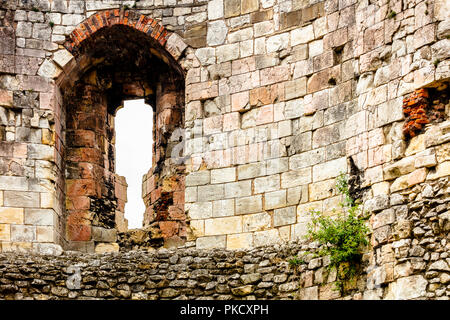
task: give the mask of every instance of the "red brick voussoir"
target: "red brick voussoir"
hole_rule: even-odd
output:
[[[125,25],[144,33],[156,40],[163,48],[166,43],[171,33],[166,30],[158,21],[144,15],[138,14],[137,12],[126,10],[113,9],[98,12],[87,19],[77,26],[69,36],[69,40],[64,43],[64,47],[74,55],[82,43],[82,42],[90,37],[99,30],[106,27],[110,27],[114,25]]]
[[[430,122],[427,116],[428,100],[429,94],[426,88],[416,90],[408,96],[404,98],[403,103],[403,112],[406,118],[405,122],[403,126],[403,133],[406,138],[411,138],[417,135],[422,130],[424,125]]]

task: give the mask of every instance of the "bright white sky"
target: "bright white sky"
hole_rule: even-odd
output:
[[[152,108],[144,103],[144,100],[135,100],[133,101],[126,101],[123,108],[118,111],[115,118],[116,144],[116,173],[125,177],[128,185],[127,193],[128,201],[125,206],[125,218],[128,219],[128,229],[142,228],[143,215],[145,211],[145,206],[142,197],[142,176],[148,172],[152,164],[152,138],[153,112]]]

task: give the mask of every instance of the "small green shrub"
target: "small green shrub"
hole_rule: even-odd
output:
[[[368,235],[370,231],[365,224],[366,217],[363,217],[358,203],[350,195],[347,178],[345,174],[341,174],[337,179],[336,185],[338,192],[344,196],[344,200],[341,203],[342,210],[334,217],[325,216],[320,212],[314,210],[310,212],[313,216],[311,222],[308,226],[308,236],[311,240],[316,241],[322,246],[319,252],[319,256],[330,256],[329,270],[336,269],[337,273],[336,289],[342,291],[344,281],[349,280],[355,276],[357,272],[357,266],[361,260],[363,247],[368,245]]]
[[[301,258],[297,257],[299,256],[294,256],[294,257],[288,260],[289,264],[291,267],[300,265],[305,263],[305,261]]]
[[[396,18],[394,17],[398,14],[394,11],[392,9],[388,15],[388,19]]]

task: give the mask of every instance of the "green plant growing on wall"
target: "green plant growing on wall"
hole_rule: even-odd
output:
[[[345,197],[340,204],[341,210],[336,217],[324,216],[321,212],[314,210],[310,212],[313,216],[311,222],[308,226],[308,238],[319,243],[322,246],[318,253],[321,256],[330,256],[330,262],[328,268],[330,271],[334,269],[337,271],[336,290],[343,291],[343,285],[345,281],[350,280],[357,274],[357,268],[362,257],[362,250],[368,243],[368,235],[371,230],[364,224],[368,217],[364,217],[357,201],[351,197],[349,189],[347,176],[341,173],[337,179],[336,185],[337,191]]]

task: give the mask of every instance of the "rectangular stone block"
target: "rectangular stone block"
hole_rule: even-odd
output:
[[[198,201],[205,201],[218,200],[223,199],[224,195],[224,186],[225,185],[222,184],[218,185],[211,185],[199,186],[198,189]]]
[[[271,245],[279,243],[283,242],[282,241],[279,234],[278,230],[274,229],[269,230],[257,232],[254,233],[254,245],[255,247]]]
[[[252,188],[250,179],[245,181],[241,181],[232,183],[229,183],[225,184],[225,196],[226,198],[230,198],[246,196],[250,196],[252,193]]]
[[[282,226],[296,223],[297,213],[295,205],[290,207],[288,207],[279,209],[275,209],[273,217],[274,227]]]
[[[10,207],[39,207],[39,193],[32,192],[12,191],[4,191],[4,205]]]
[[[211,218],[212,216],[213,209],[212,202],[197,202],[190,204],[186,204],[185,207],[187,213],[191,220],[192,219],[202,219]]]
[[[309,168],[305,168],[297,170],[292,170],[285,172],[284,171],[281,175],[281,187],[284,188],[289,188],[296,187],[302,185],[308,184],[312,181],[311,172],[312,172],[311,167],[307,167]]]
[[[24,223],[28,225],[43,226],[56,226],[57,224],[57,216],[53,209],[32,209],[26,208],[24,214]]]
[[[218,236],[211,236],[198,238],[196,241],[196,248],[201,249],[226,248],[226,235],[220,235]]]
[[[220,217],[233,216],[235,213],[235,200],[233,199],[224,199],[226,200],[221,200],[213,201],[212,213],[212,217]]]
[[[273,175],[265,177],[256,178],[254,181],[254,192],[257,193],[261,193],[273,191],[280,189],[280,174],[275,174],[277,175]]]
[[[286,190],[278,190],[280,191],[276,191],[265,193],[264,196],[264,208],[265,210],[269,210],[282,207],[286,205],[286,194],[287,194]]]
[[[55,242],[56,237],[56,233],[53,226],[37,226],[36,229],[36,240],[39,242],[51,242],[51,243]]]
[[[229,234],[238,233],[242,232],[242,217],[226,217],[222,218],[209,219],[205,220],[205,236],[216,235],[222,235]]]
[[[238,198],[236,200],[236,214],[242,214],[253,213],[262,211],[262,195],[255,195],[257,196],[253,196]]]
[[[36,228],[35,226],[15,225],[11,225],[11,241],[24,242],[31,242],[36,240]]]
[[[4,190],[23,191],[27,191],[28,189],[28,179],[24,177],[6,176],[0,176],[0,190]]]
[[[244,180],[266,175],[266,167],[264,162],[259,162],[257,163],[253,163],[241,165],[237,167],[238,180]]]
[[[24,209],[22,208],[0,208],[0,223],[5,224],[23,224],[24,222]]]
[[[270,228],[271,226],[272,217],[267,213],[266,212],[262,212],[260,213],[245,215],[243,217],[243,232],[249,232],[265,230]]]
[[[319,164],[313,167],[313,181],[319,181],[328,179],[336,177],[341,173],[347,173],[347,163],[346,156],[338,159]]]
[[[211,170],[211,183],[214,184],[221,183],[232,182],[236,180],[236,168],[232,167],[231,168],[227,168]]]
[[[335,189],[335,180],[331,179],[310,184],[309,187],[309,200],[311,201],[315,201],[327,198],[332,196],[335,195],[336,190]]]
[[[226,243],[227,245],[226,246],[227,250],[234,250],[247,249],[252,248],[253,244],[253,234],[251,233],[243,233],[241,234],[237,234],[227,235]]]
[[[10,241],[10,225],[8,224],[0,224],[0,241]]]

